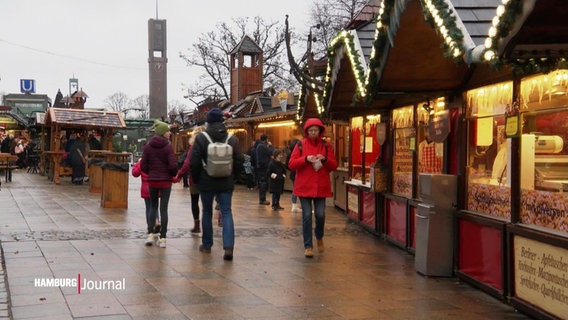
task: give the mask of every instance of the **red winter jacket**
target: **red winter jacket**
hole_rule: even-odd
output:
[[[334,171],[337,167],[337,162],[332,147],[321,138],[325,130],[325,128],[321,120],[317,118],[309,118],[304,125],[304,132],[305,136],[301,141],[301,147],[299,143],[294,149],[291,155],[289,164],[288,166],[290,170],[296,171],[296,175],[294,185],[294,194],[299,197],[320,198],[331,197],[332,193],[330,172]],[[327,159],[321,163],[324,165],[317,171],[314,169],[313,164],[306,160],[308,156],[318,154],[324,155]],[[311,139],[307,133],[307,129],[312,126],[316,126],[320,127],[320,136],[315,139]]]
[[[141,176],[141,180],[142,182],[140,191],[141,193],[141,197],[146,199],[149,198],[148,180],[148,175],[142,171],[140,167],[140,162],[142,161],[138,161],[132,168],[132,175],[133,177],[137,177]]]

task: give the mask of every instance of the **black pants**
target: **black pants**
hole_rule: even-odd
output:
[[[259,202],[263,202],[266,201],[266,194],[268,187],[268,183],[266,175],[267,168],[258,168],[257,171],[258,182],[259,198]]]

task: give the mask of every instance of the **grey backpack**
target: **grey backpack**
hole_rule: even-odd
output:
[[[214,177],[228,177],[232,175],[233,165],[233,150],[232,146],[228,143],[230,138],[233,135],[229,134],[224,142],[213,142],[210,136],[206,132],[202,132],[209,142],[207,149],[207,162],[203,161],[203,166],[209,176]]]

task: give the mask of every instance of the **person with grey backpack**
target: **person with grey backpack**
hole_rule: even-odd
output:
[[[234,225],[231,205],[235,179],[236,175],[242,170],[242,156],[238,148],[238,138],[229,134],[223,122],[225,117],[219,108],[213,108],[208,113],[206,119],[207,129],[196,136],[190,155],[190,173],[193,180],[197,184],[202,204],[202,243],[199,248],[200,252],[208,254],[212,252],[213,242],[213,228],[212,223],[214,198],[218,200],[223,221],[222,230],[223,247],[224,251],[223,260],[232,260],[234,251]],[[230,153],[232,161],[227,160]]]

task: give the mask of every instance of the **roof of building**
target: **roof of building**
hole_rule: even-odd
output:
[[[125,128],[126,126],[124,120],[119,112],[104,111],[100,111],[80,109],[52,108],[49,108],[45,118],[45,125],[56,124],[68,127],[85,127],[108,128]]]
[[[231,55],[237,53],[237,52],[252,53],[262,53],[263,51],[249,36],[245,35],[241,40],[239,44],[230,52]]]

